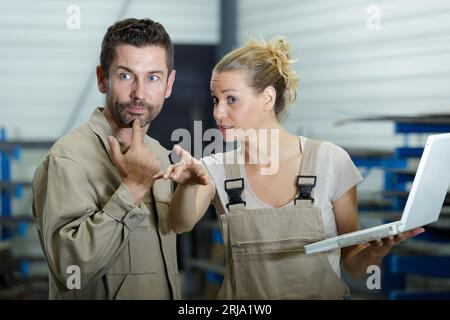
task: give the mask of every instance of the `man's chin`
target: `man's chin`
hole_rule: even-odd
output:
[[[147,126],[151,121],[151,119],[147,117],[145,118],[142,116],[135,116],[133,117],[128,117],[124,123],[126,128],[131,128],[133,125],[134,120],[138,119],[140,124],[140,126],[141,128]]]

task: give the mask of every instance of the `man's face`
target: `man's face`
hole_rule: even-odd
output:
[[[167,65],[166,52],[164,48],[159,46],[153,46],[137,47],[129,45],[118,45],[115,50],[115,57],[110,67],[109,76],[102,79],[97,68],[98,83],[100,91],[107,94],[106,101],[106,107],[116,125],[123,128],[130,128],[134,119],[139,119],[141,127],[148,125],[161,111],[165,99],[170,96],[175,75],[174,69],[169,75]]]

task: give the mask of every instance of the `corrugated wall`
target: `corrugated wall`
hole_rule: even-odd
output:
[[[390,1],[342,0],[338,1],[326,0],[310,1],[240,0],[238,8],[239,45],[248,37],[260,37],[269,38],[276,35],[284,35],[292,45],[294,55],[302,54],[295,67],[301,78],[297,103],[291,111],[291,115],[285,125],[293,132],[316,138],[329,140],[347,146],[388,148],[402,143],[401,137],[394,136],[392,123],[352,123],[342,126],[335,126],[336,121],[355,117],[375,115],[409,115],[426,112],[450,111],[450,1],[442,0],[406,0]],[[417,137],[417,142],[422,141],[422,137]],[[377,20],[380,28],[376,30]]]
[[[55,139],[87,120],[95,106],[103,104],[104,98],[97,90],[95,76],[95,68],[99,61],[101,41],[108,26],[115,21],[125,17],[149,17],[164,24],[174,43],[187,44],[217,44],[219,40],[219,0],[195,0],[191,1],[175,0],[154,1],[146,0],[118,1],[86,0],[71,1],[47,0],[38,1],[16,0],[0,2],[0,69],[2,76],[0,80],[0,126],[6,127],[9,139]],[[67,21],[71,27],[76,26],[74,18],[77,12],[70,9],[73,4],[80,13],[80,29],[71,29],[67,27]]]

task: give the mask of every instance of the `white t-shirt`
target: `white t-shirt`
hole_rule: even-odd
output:
[[[314,192],[314,206],[321,208],[323,224],[326,238],[337,236],[337,230],[335,217],[331,202],[338,199],[348,191],[348,190],[362,181],[362,177],[346,151],[332,143],[328,142],[322,142],[318,151],[316,168],[317,182]],[[225,174],[223,163],[223,152],[202,158],[202,160],[208,170],[211,179],[218,194],[224,208],[228,202],[228,196],[224,188]],[[254,193],[249,185],[242,159],[239,160],[240,165],[241,175],[244,179],[244,188],[243,195],[248,209],[273,208],[273,207],[261,201]],[[332,252],[328,254],[328,258],[334,271],[340,276],[340,253]],[[300,137],[301,145],[301,149],[304,150],[307,138]],[[287,206],[293,206],[293,201],[286,205]],[[241,152],[238,152],[238,156],[242,157]],[[241,151],[241,147],[237,149]]]

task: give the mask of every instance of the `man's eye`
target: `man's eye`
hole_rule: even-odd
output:
[[[218,99],[215,97],[213,97],[213,103],[215,106],[218,102]]]
[[[129,74],[125,73],[120,73],[119,76],[120,79],[123,80],[131,80],[131,76]]]
[[[151,75],[147,78],[151,81],[155,81],[159,80],[159,77],[155,75]]]
[[[228,96],[230,97],[227,97],[227,100],[228,104],[233,104],[238,100],[234,97],[232,96]]]

